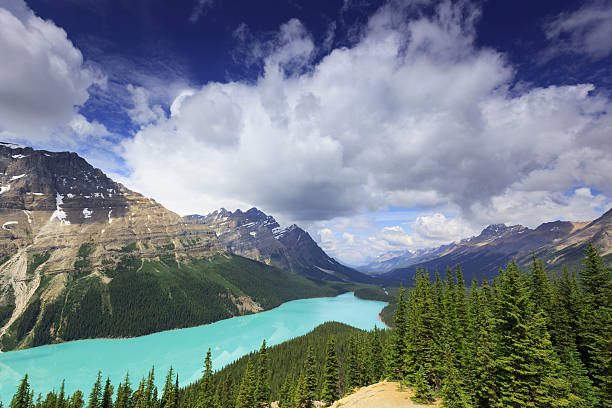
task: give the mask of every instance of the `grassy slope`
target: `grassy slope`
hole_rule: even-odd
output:
[[[81,338],[137,336],[168,329],[186,327],[208,323],[240,314],[230,297],[248,296],[267,310],[291,299],[336,295],[348,289],[340,287],[334,287],[327,283],[317,283],[286,271],[234,255],[220,255],[212,259],[195,259],[185,263],[177,263],[172,256],[153,261],[149,260],[144,261],[133,255],[124,255],[118,264],[104,273],[113,280],[105,284],[100,274],[85,271],[69,276],[65,289],[51,302],[41,302],[41,295],[50,284],[52,277],[43,275],[42,282],[22,316],[16,320],[2,340],[2,349],[7,350]]]

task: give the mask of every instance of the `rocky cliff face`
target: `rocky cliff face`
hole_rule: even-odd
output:
[[[188,224],[179,216],[152,200],[130,190],[112,180],[74,153],[40,151],[8,144],[0,144],[0,276],[0,340],[8,328],[21,314],[33,295],[39,288],[43,275],[48,289],[44,296],[51,299],[61,294],[69,277],[84,272],[96,275],[103,281],[111,280],[103,272],[115,266],[127,251],[142,259],[157,259],[161,256],[172,256],[178,260],[193,257],[211,257],[225,250],[211,229],[203,224]]]
[[[205,216],[197,215],[192,215],[185,217],[188,222],[203,224],[208,226],[215,231],[220,240],[230,252],[287,270],[293,271],[303,276],[320,280],[360,282],[372,282],[371,278],[357,271],[343,265],[327,255],[316,243],[308,233],[295,224],[283,229],[274,218],[255,208],[252,208],[245,212],[238,210],[232,212],[225,209],[218,210]]]

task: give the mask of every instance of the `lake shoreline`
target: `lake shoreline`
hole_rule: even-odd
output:
[[[232,316],[227,318],[218,320],[211,322],[189,326],[171,328],[140,335],[115,337],[96,337],[77,339],[68,340],[55,343],[45,344],[37,346],[5,351],[0,350],[0,355],[16,352],[66,344],[74,342],[97,340],[116,340],[135,339],[150,336],[161,333],[208,326],[217,323],[247,316],[257,315],[258,314],[275,310],[290,302],[313,299],[333,299],[337,297],[351,293],[358,299],[363,301],[384,302],[370,299],[363,299],[355,295],[355,291],[346,291],[335,296],[313,297],[301,298],[289,300],[269,309],[265,309],[255,313],[250,313],[236,316]],[[379,313],[379,319],[385,327],[388,327],[381,318]]]
[[[364,330],[382,326],[379,314],[387,302],[358,299],[353,292],[346,292],[334,297],[307,298],[289,301],[267,311],[224,319],[216,322],[182,329],[171,329],[138,337],[77,340],[7,352],[0,355],[0,400],[8,405],[18,383],[25,374],[29,374],[32,388],[37,392],[46,392],[59,386],[62,380],[66,379],[66,392],[72,392],[77,389],[86,390],[90,388],[96,373],[100,370],[114,382],[121,381],[128,371],[132,378],[140,378],[154,366],[157,373],[164,373],[171,365],[180,375],[182,385],[190,384],[201,376],[201,362],[208,348],[212,350],[214,367],[219,369],[246,354],[258,349],[264,339],[272,346],[306,334],[325,322],[336,321]]]

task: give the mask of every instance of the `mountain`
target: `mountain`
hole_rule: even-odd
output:
[[[229,253],[211,228],[202,223],[191,223],[152,200],[115,182],[74,153],[45,151],[1,143],[0,152],[0,350],[8,350],[81,338],[134,336],[172,328],[192,326],[274,307],[287,300],[306,297],[335,295],[339,291],[289,272]]]
[[[312,279],[327,281],[335,281],[369,283],[373,282],[372,278],[351,268],[343,265],[327,255],[317,244],[308,233],[295,224],[283,229],[272,216],[267,215],[256,208],[252,208],[245,212],[239,209],[233,212],[222,208],[205,216],[197,215],[190,215],[185,217],[188,222],[205,225],[215,231],[221,242],[230,252],[293,272]]]
[[[435,258],[449,247],[449,244],[435,248],[411,250],[398,250],[385,253],[379,256],[372,262],[366,265],[357,267],[357,270],[370,275],[375,276],[383,274],[392,270],[409,266],[415,263],[422,262],[426,260]]]
[[[562,264],[569,268],[579,268],[582,264],[585,249],[589,241],[599,249],[605,260],[612,261],[612,209],[610,209],[599,218],[589,223],[582,223],[575,231],[564,238],[556,241],[549,245],[538,249],[535,253],[537,256],[545,260],[549,268],[559,268]]]
[[[504,267],[512,260],[525,267],[531,262],[532,253],[544,260],[549,270],[559,270],[563,265],[574,268],[580,267],[584,253],[584,249],[590,240],[595,244],[608,259],[612,256],[612,209],[593,222],[580,222],[558,221],[543,223],[534,230],[520,225],[509,226],[498,224],[488,226],[478,236],[440,247],[423,251],[410,258],[405,256],[384,260],[380,265],[402,264],[402,266],[383,273],[379,275],[382,280],[394,282],[411,282],[417,268],[423,267],[431,272],[436,271],[443,273],[446,268],[455,268],[459,263],[465,275],[468,280],[473,275],[480,279],[483,275],[490,279],[496,276],[499,268]]]

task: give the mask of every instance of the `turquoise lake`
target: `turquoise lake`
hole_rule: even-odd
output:
[[[386,303],[358,299],[351,292],[331,298],[319,298],[290,301],[274,309],[256,314],[229,319],[198,327],[166,331],[135,338],[81,340],[0,354],[0,399],[7,407],[21,378],[27,373],[33,390],[44,394],[53,389],[59,389],[62,379],[66,380],[66,391],[70,393],[80,388],[86,397],[90,391],[98,371],[102,371],[103,378],[110,377],[115,387],[129,371],[132,384],[137,383],[154,365],[159,388],[170,366],[178,372],[181,385],[191,383],[200,377],[204,356],[209,347],[212,352],[214,369],[218,369],[244,355],[259,348],[264,338],[270,346],[305,334],[324,322],[338,321],[363,329],[373,329],[375,325],[383,327],[378,315]]]

